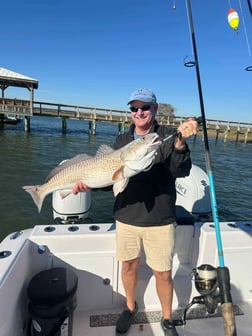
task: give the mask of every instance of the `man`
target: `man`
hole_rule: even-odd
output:
[[[131,178],[125,190],[116,197],[114,207],[114,215],[116,224],[117,259],[122,262],[122,282],[124,287],[126,299],[125,307],[116,324],[116,335],[122,335],[126,334],[138,309],[135,299],[135,292],[137,281],[137,272],[140,260],[142,245],[145,252],[147,265],[151,268],[156,280],[156,287],[162,310],[161,326],[165,336],[179,336],[172,320],[172,302],[173,294],[172,263],[175,241],[176,216],[175,209],[176,196],[175,179],[189,175],[191,167],[190,151],[184,140],[197,133],[197,121],[191,117],[176,130],[171,127],[158,125],[155,118],[158,108],[156,96],[151,90],[142,88],[133,92],[128,103],[131,111],[132,123],[128,132],[118,136],[114,145],[114,149],[118,149],[137,138],[151,132],[157,132],[161,139],[171,135],[171,138],[163,142],[156,155],[154,164],[150,169]],[[79,181],[73,189],[73,193],[89,190],[87,186]]]

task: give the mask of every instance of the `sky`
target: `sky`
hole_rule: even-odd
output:
[[[65,0],[1,0],[1,25],[0,66],[38,80],[40,85],[34,94],[34,100],[38,101],[125,110],[129,109],[127,105],[131,92],[138,88],[148,88],[154,91],[159,102],[170,104],[174,107],[176,116],[197,116],[201,114],[196,73],[196,67],[184,67],[184,62],[194,61],[191,34],[189,27],[186,0],[73,0],[69,1]],[[203,96],[205,114],[207,119],[212,119],[245,122],[252,122],[252,71],[245,71],[245,67],[252,66],[252,19],[249,14],[247,0],[191,0],[191,4]],[[237,33],[229,26],[227,17],[229,8],[235,8],[241,17]],[[28,90],[10,87],[5,90],[5,97],[25,99],[30,99]]]

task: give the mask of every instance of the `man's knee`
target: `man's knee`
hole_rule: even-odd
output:
[[[153,273],[157,281],[163,281],[168,283],[172,283],[172,274],[171,270],[167,271],[157,271],[153,270]]]
[[[133,272],[137,271],[139,265],[140,259],[141,258],[136,258],[131,260],[125,261],[123,261],[122,264],[122,270],[124,273]]]

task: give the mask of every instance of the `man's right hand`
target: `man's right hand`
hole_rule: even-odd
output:
[[[86,192],[90,190],[90,188],[85,184],[81,181],[77,181],[72,190],[72,193],[76,195],[77,194],[80,192]]]

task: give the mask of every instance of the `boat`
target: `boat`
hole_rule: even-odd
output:
[[[4,115],[4,122],[5,124],[9,124],[16,125],[16,124],[21,122],[23,120],[22,118],[15,115],[11,115],[7,114],[8,115]]]
[[[73,200],[69,200],[69,204],[64,203],[63,211],[53,211],[53,221],[45,225],[36,225],[32,228],[10,233],[0,244],[0,336],[48,335],[67,336],[108,336],[115,335],[115,323],[125,303],[123,287],[120,275],[121,267],[115,256],[115,223],[94,223],[88,220],[88,209],[91,201],[83,202],[78,199],[79,204],[87,206],[87,211],[76,211],[85,215],[67,218],[67,209]],[[205,335],[224,335],[224,327],[222,313],[220,307],[220,285],[216,276],[218,269],[218,251],[216,247],[215,223],[210,220],[209,183],[207,174],[200,168],[194,165],[189,177],[177,179],[177,220],[176,243],[173,270],[174,284],[173,315],[180,336]],[[242,336],[251,336],[252,324],[252,271],[250,265],[252,257],[252,221],[228,221],[220,223],[226,264],[230,274],[232,303],[237,335]],[[163,336],[160,324],[161,312],[159,301],[156,294],[154,276],[146,266],[144,254],[140,262],[137,290],[137,299],[139,310],[127,335],[132,336]],[[54,195],[52,208],[62,210],[61,200]],[[83,192],[80,197],[90,197]]]

